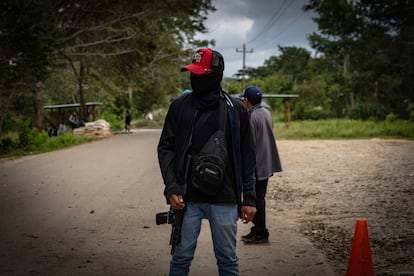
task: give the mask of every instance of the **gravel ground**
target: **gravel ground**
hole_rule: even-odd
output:
[[[163,195],[163,186],[156,153],[160,130],[143,130],[134,130],[133,135],[115,135],[109,138],[57,151],[14,159],[0,159],[0,275],[9,276],[43,275],[54,276],[111,276],[115,275],[130,276],[143,276],[168,275],[170,251],[169,239],[172,228],[168,225],[155,225],[155,214],[168,208]],[[326,257],[300,232],[300,223],[293,221],[293,217],[279,213],[275,214],[269,213],[268,223],[271,239],[269,244],[253,246],[238,242],[237,252],[240,259],[240,271],[242,276],[307,275],[336,275]],[[218,275],[208,222],[204,221],[190,275]],[[239,235],[247,233],[252,225],[239,222]]]
[[[372,140],[316,140],[302,141],[280,140],[278,143],[284,171],[271,178],[268,189],[268,211],[278,215],[291,217],[301,225],[300,231],[310,239],[317,248],[321,249],[340,275],[344,275],[346,271],[357,217],[367,219],[375,275],[414,275],[414,141],[370,139]]]
[[[164,275],[168,272],[170,227],[155,225],[154,214],[167,208],[162,193],[163,187],[155,152],[160,131],[138,131],[132,135],[122,135],[58,151],[11,160],[0,160],[0,275]],[[414,141],[372,139],[374,140],[309,140],[303,141],[283,140],[277,141],[284,170],[270,179],[267,197],[270,244],[262,246],[238,246],[242,275],[345,275],[356,219],[362,217],[367,218],[375,275],[414,275],[414,174]],[[191,275],[216,275],[217,271],[208,230],[204,226]],[[246,233],[251,225],[240,225],[240,235]]]

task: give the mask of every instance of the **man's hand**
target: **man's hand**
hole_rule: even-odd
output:
[[[241,218],[243,223],[246,224],[252,221],[257,210],[256,211],[256,207],[252,206],[242,206],[241,215],[242,216]]]
[[[174,194],[169,197],[169,199],[171,208],[178,210],[181,210],[185,208],[185,204],[183,199],[181,195],[176,195]]]

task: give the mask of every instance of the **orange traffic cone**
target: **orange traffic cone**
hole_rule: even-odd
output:
[[[367,221],[364,219],[357,219],[357,221],[350,255],[347,272],[347,276],[369,276],[374,275],[372,258],[371,253],[368,231]]]

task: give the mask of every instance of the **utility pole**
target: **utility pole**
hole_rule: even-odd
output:
[[[243,50],[241,51],[237,48],[236,47],[236,52],[239,53],[243,53],[243,61],[242,78],[242,91],[244,91],[245,87],[245,77],[246,73],[245,58],[245,54],[248,53],[253,53],[253,49],[249,50],[251,51],[246,51],[245,44],[243,44]]]

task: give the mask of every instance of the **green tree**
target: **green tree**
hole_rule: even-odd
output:
[[[1,71],[4,72],[1,77],[2,87],[14,90],[20,94],[27,93],[27,90],[32,92],[32,99],[34,120],[35,124],[39,129],[42,128],[43,108],[43,94],[44,82],[47,77],[48,71],[48,67],[55,43],[51,36],[50,21],[46,20],[46,16],[55,6],[51,3],[44,1],[37,1],[36,5],[33,1],[17,1],[5,0],[0,3],[0,39],[2,42],[0,47]],[[7,90],[2,93],[3,98],[7,98]],[[24,106],[18,106],[19,110],[24,109]]]
[[[310,40],[312,47],[330,59],[338,69],[342,58],[343,76],[337,79],[342,91],[346,94],[346,100],[348,115],[357,102],[359,107],[367,105],[375,108],[362,108],[366,110],[372,110],[373,117],[384,117],[380,111],[385,109],[385,113],[395,113],[402,117],[408,117],[408,104],[413,101],[413,79],[407,75],[413,74],[414,38],[414,21],[412,15],[414,8],[414,2],[409,0],[397,1],[378,0],[370,1],[366,0],[356,1],[311,0],[309,4],[305,6],[305,10],[314,10],[317,14],[315,20],[318,24],[320,33],[311,35]]]
[[[280,53],[278,64],[279,70],[289,77],[295,86],[303,82],[306,76],[305,77],[307,63],[309,62],[310,58],[310,52],[304,48],[292,47],[286,47],[278,46]]]
[[[305,6],[305,10],[313,10],[318,14],[314,19],[317,24],[320,34],[314,33],[309,38],[312,48],[339,62],[342,58],[342,65],[344,80],[348,79],[348,75],[352,72],[351,65],[351,59],[353,56],[353,52],[358,45],[363,25],[362,19],[359,15],[361,11],[351,1],[345,0],[312,0]],[[348,109],[352,108],[355,103],[355,99],[353,91],[347,88],[348,84],[345,81],[343,91],[349,91],[346,100]]]
[[[179,77],[174,76],[170,78],[169,70],[188,56],[188,52],[182,50],[186,46],[202,43],[193,39],[194,33],[206,31],[203,23],[208,12],[214,9],[210,0],[134,1],[79,1],[75,2],[67,0],[59,1],[21,1],[5,0],[0,3],[0,38],[2,42],[0,49],[0,64],[5,73],[1,78],[2,99],[7,99],[7,90],[9,83],[24,83],[26,88],[32,86],[35,118],[35,126],[42,129],[43,93],[44,84],[50,73],[62,69],[54,67],[62,58],[70,63],[78,84],[79,100],[83,106],[86,97],[84,88],[87,84],[90,73],[94,71],[94,77],[113,78],[114,82],[126,86],[140,87],[148,95],[152,95],[153,90],[147,88],[156,84],[156,91],[163,90],[167,87],[178,87]],[[146,102],[152,97],[148,96]]]
[[[385,113],[395,113],[401,118],[409,118],[408,105],[414,102],[414,81],[412,77],[414,73],[414,21],[413,16],[414,5],[413,1],[390,1],[380,0],[368,1],[364,0],[357,4],[364,19],[365,24],[360,51],[358,72],[363,72],[358,80],[360,85],[362,77],[367,76],[367,81],[363,87],[366,87],[365,99],[370,98],[376,107],[375,112],[379,110],[385,110]]]

